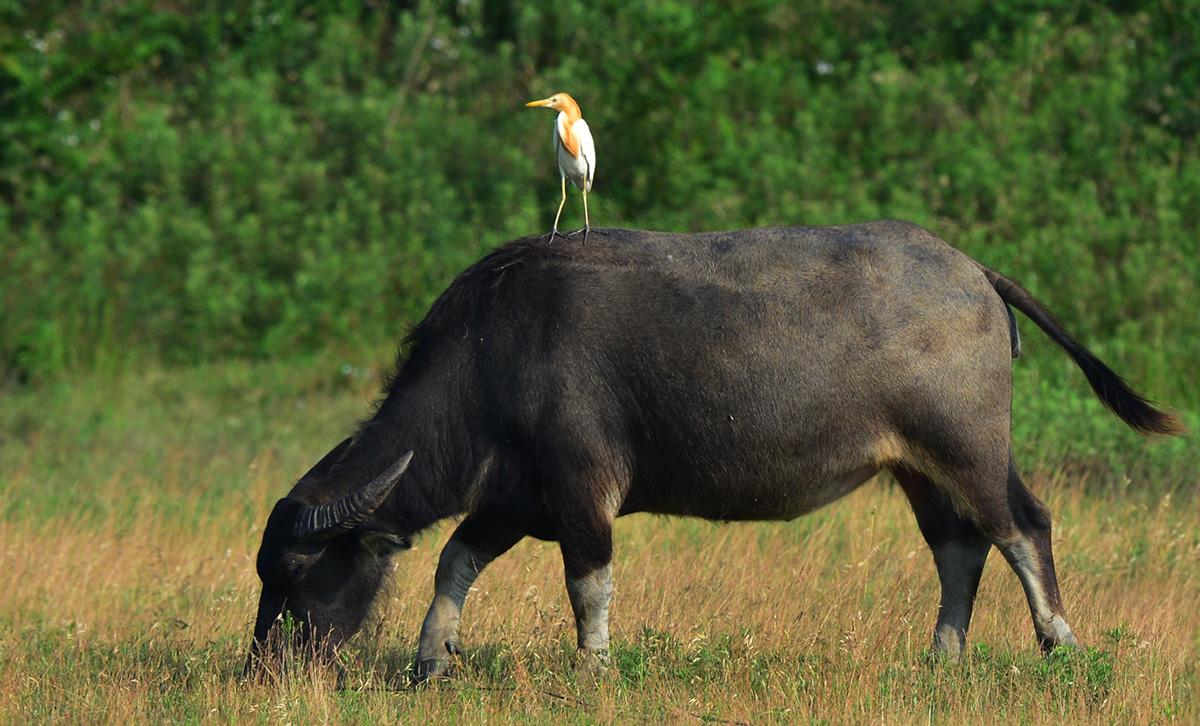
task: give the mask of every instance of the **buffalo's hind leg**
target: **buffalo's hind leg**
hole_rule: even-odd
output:
[[[443,549],[435,575],[435,593],[421,629],[416,668],[416,676],[419,681],[438,676],[450,675],[451,658],[461,652],[458,640],[458,632],[462,608],[470,588],[485,566],[508,550],[522,538],[522,533],[489,520],[477,520],[469,518],[461,523]]]
[[[941,587],[941,600],[933,638],[933,650],[955,659],[964,649],[978,587],[991,543],[970,520],[958,514],[950,499],[927,478],[911,470],[898,469],[893,472],[909,500],[924,538],[932,551]]]
[[[1057,579],[1051,541],[1051,516],[1048,508],[1031,493],[1021,480],[1010,457],[1007,478],[1007,498],[1013,526],[1010,531],[998,534],[996,544],[1020,579],[1026,595],[1039,644],[1044,651],[1048,652],[1059,646],[1078,647],[1079,644],[1067,622]]]
[[[1067,623],[1057,580],[1051,546],[1051,519],[1049,511],[1023,484],[1008,454],[997,456],[984,456],[970,464],[970,458],[958,460],[964,464],[952,475],[944,475],[938,481],[938,487],[953,504],[950,508],[960,514],[943,516],[943,520],[962,531],[962,520],[967,519],[983,537],[998,548],[1020,579],[1027,599],[1039,645],[1048,652],[1058,646],[1077,646],[1078,642]],[[946,582],[943,570],[949,575],[958,572],[971,573],[971,559],[960,551],[954,556],[938,561],[939,574],[943,579],[943,603],[946,604]],[[946,621],[939,615],[939,630],[943,624],[966,623],[959,614],[957,622],[952,612]],[[944,510],[948,507],[945,503],[927,508],[933,511]],[[972,592],[979,574],[973,574],[970,579]],[[961,595],[951,599],[951,604],[966,601]],[[925,490],[929,480],[921,480]],[[920,508],[914,503],[920,521]],[[957,566],[949,560],[961,560]]]

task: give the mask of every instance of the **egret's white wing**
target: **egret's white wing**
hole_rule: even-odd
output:
[[[591,189],[596,163],[596,157],[594,141],[587,122],[581,118],[574,123],[573,130],[575,137],[579,140],[580,156],[586,163],[587,191]]]
[[[553,129],[552,138],[552,146],[556,154],[556,158],[563,153],[568,153],[562,142],[564,135],[565,114],[559,113]]]
[[[573,155],[563,142],[566,115],[560,113],[554,129],[554,145],[560,174],[582,190],[586,184],[590,192],[595,156],[591,133],[583,119],[575,120],[571,136],[578,142],[580,152],[577,156]]]

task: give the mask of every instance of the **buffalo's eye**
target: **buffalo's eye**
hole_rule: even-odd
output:
[[[409,538],[390,533],[376,531],[365,533],[359,537],[359,543],[371,554],[378,557],[384,557],[412,547],[412,543]]]
[[[302,579],[304,575],[311,566],[316,560],[318,556],[308,555],[289,554],[284,556],[280,563],[280,571],[284,580],[289,583],[295,583]]]

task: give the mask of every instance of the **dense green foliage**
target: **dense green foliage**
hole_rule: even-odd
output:
[[[1181,409],[1199,406],[1200,156],[1200,4],[1171,0],[1150,4],[1045,1],[884,3],[866,2],[554,2],[200,2],[188,11],[166,2],[0,2],[0,301],[0,378],[50,381],[68,371],[148,356],[169,362],[236,356],[286,356],[323,346],[394,340],[456,273],[491,245],[548,228],[559,192],[549,145],[551,114],[523,109],[522,102],[563,88],[577,96],[597,138],[599,161],[593,213],[598,224],[699,231],[762,224],[847,222],[889,216],[920,222],[969,253],[1026,284],[1120,372]],[[1025,382],[1074,402],[1086,389],[1065,358],[1029,326]],[[580,219],[579,200],[571,200],[565,225]]]

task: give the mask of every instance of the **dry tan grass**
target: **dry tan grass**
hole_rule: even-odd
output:
[[[1200,518],[1193,503],[1147,505],[1085,494],[1077,485],[1039,483],[1056,514],[1056,546],[1069,613],[1083,641],[1104,651],[1042,660],[1036,653],[1028,614],[1016,579],[997,555],[990,558],[971,641],[985,644],[959,666],[931,663],[923,656],[936,608],[936,574],[901,494],[885,484],[873,483],[824,511],[793,523],[728,525],[639,516],[619,522],[613,631],[617,667],[611,679],[596,686],[578,683],[570,666],[572,634],[557,548],[527,540],[487,571],[469,600],[462,637],[470,653],[456,682],[412,692],[401,687],[430,591],[434,560],[448,528],[424,536],[416,550],[401,558],[376,622],[349,654],[345,687],[336,690],[327,674],[311,671],[279,686],[239,685],[236,679],[258,592],[251,557],[270,502],[287,476],[278,464],[259,461],[253,474],[253,516],[237,505],[199,527],[175,527],[168,518],[145,516],[125,525],[72,522],[70,518],[0,524],[0,650],[0,710],[13,720],[120,721],[192,720],[345,721],[421,718],[454,721],[616,721],[716,719],[761,722],[825,719],[837,722],[1093,721],[1146,722],[1195,719],[1196,660],[1200,642]]]
[[[1055,511],[1055,545],[1068,613],[1079,637],[1094,650],[1044,659],[1038,654],[1018,581],[994,553],[982,583],[969,658],[956,665],[933,662],[925,655],[938,603],[935,570],[901,493],[878,481],[820,512],[790,523],[715,525],[699,521],[635,516],[618,523],[613,674],[601,684],[579,682],[571,666],[574,640],[557,548],[528,540],[489,568],[468,600],[462,636],[468,654],[455,681],[415,691],[404,686],[446,526],[422,536],[413,552],[403,555],[373,625],[348,650],[341,689],[328,672],[304,670],[280,685],[238,683],[258,594],[252,559],[268,509],[307,464],[368,409],[379,375],[345,376],[336,354],[310,361],[160,371],[6,399],[0,410],[0,722],[420,722],[779,722],[1196,722],[1200,635],[1200,516],[1196,484],[1172,484],[1177,502],[1137,492],[1097,494],[1075,477],[1031,477],[1031,485]]]

